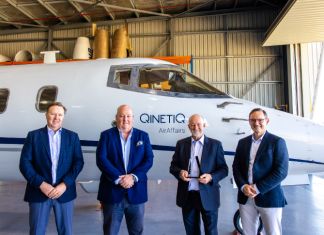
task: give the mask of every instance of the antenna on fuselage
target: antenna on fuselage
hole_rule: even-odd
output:
[[[61,51],[42,51],[44,52],[40,52],[40,54],[44,54],[44,64],[55,64],[56,62],[56,53],[58,53]]]

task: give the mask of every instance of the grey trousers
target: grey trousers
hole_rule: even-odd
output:
[[[260,215],[264,225],[264,229],[267,235],[282,235],[282,228],[281,224],[282,214],[282,208],[265,208],[259,207],[255,205],[255,199],[248,198],[246,205],[239,204],[239,208],[242,222],[243,232],[244,235],[256,235],[259,223],[258,224],[259,219],[259,215]]]

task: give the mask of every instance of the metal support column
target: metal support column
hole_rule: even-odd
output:
[[[229,68],[228,63],[229,65],[228,52],[228,34],[226,31],[225,36],[224,42],[225,44],[225,52],[226,60],[225,60],[226,62],[225,67],[226,81],[229,82]],[[227,15],[224,15],[223,18],[223,23],[225,30],[228,30],[228,19]],[[229,94],[229,83],[227,83],[226,86],[226,91],[225,93]]]
[[[47,49],[48,51],[52,51],[53,36],[53,30],[49,30],[48,33],[48,45]]]
[[[174,56],[174,19],[170,19],[170,38],[171,36],[170,43],[170,56]]]
[[[311,111],[311,102],[310,89],[309,78],[308,59],[308,50],[307,43],[302,43],[304,44],[300,44],[301,66],[302,90],[302,99],[303,113],[303,117],[306,118],[310,119]]]

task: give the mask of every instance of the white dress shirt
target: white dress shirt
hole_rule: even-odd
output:
[[[248,174],[248,178],[249,184],[253,184],[253,167],[256,155],[261,143],[265,133],[256,141],[255,142],[254,135],[253,133],[252,136],[252,141],[250,153],[249,167]],[[258,194],[260,193],[258,189],[257,188],[256,184],[254,184],[254,188],[256,189],[256,193]],[[241,191],[243,192],[243,189],[246,184],[241,187]]]
[[[192,137],[191,140],[191,154],[190,161],[191,169],[190,176],[197,177],[199,177],[199,170],[198,165],[196,160],[196,156],[198,156],[200,164],[203,150],[204,140],[204,135],[197,141],[195,141]],[[193,191],[191,190],[198,191],[199,189],[199,183],[197,179],[196,178],[192,178],[190,182],[189,180],[189,184],[188,191]]]
[[[49,140],[50,148],[51,159],[52,165],[52,170],[51,168],[52,174],[52,184],[55,185],[56,181],[56,175],[59,159],[60,150],[61,144],[61,134],[62,128],[59,129],[56,133],[47,126]]]

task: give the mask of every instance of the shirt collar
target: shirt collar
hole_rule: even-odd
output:
[[[117,127],[118,130],[120,135],[122,135],[122,131]],[[130,134],[131,136],[133,132],[133,128],[132,127]]]
[[[256,143],[257,143],[261,142],[266,132],[256,141],[255,142],[254,135],[253,133],[252,135],[252,141]]]
[[[197,141],[194,140],[192,136],[191,139],[191,143],[196,142],[194,143],[199,142],[203,145],[204,145],[204,135],[202,135],[202,137]]]
[[[48,133],[52,135],[56,134],[54,132],[54,131],[47,126]],[[59,135],[60,134],[62,130],[62,126],[58,131]]]

